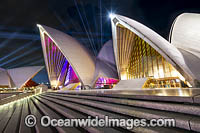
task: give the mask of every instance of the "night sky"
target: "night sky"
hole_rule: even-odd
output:
[[[9,0],[1,0],[0,3],[0,67],[5,68],[12,68],[24,66],[45,65],[44,62],[40,39],[39,32],[35,24],[42,24],[62,31],[72,36],[81,42],[86,47],[92,51],[94,55],[97,55],[99,50],[105,42],[111,39],[111,28],[108,16],[109,12],[111,12],[129,17],[138,21],[149,27],[168,40],[168,37],[171,25],[176,17],[178,15],[185,12],[200,13],[200,0],[80,0]],[[49,81],[48,80],[45,68],[33,80],[40,83]]]

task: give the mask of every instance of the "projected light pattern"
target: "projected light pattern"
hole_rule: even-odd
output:
[[[119,80],[110,78],[100,77],[99,77],[96,82],[95,87],[96,88],[111,88],[116,84],[120,81]]]
[[[49,72],[49,78],[51,85],[51,86],[56,88],[65,86],[71,83],[75,83],[79,82],[79,80],[72,67],[66,58],[62,53],[58,47],[57,48],[56,44],[51,40],[52,39],[45,34],[44,35],[44,45],[46,46],[42,47],[45,49],[45,53],[43,54],[46,54],[45,58],[47,69],[48,74]]]
[[[77,76],[72,68],[70,64],[69,63],[69,67],[67,75],[65,81],[64,85],[66,86],[67,85],[71,83],[78,83],[79,81]]]

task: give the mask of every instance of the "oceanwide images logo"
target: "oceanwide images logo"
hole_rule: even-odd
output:
[[[109,116],[105,116],[104,118],[99,118],[97,115],[96,117],[88,116],[87,118],[83,118],[65,119],[54,119],[48,116],[42,116],[40,120],[40,124],[44,127],[50,127],[48,126],[55,127],[121,127],[125,128],[129,130],[134,128],[135,127],[157,127],[155,126],[164,127],[175,127],[175,120],[173,119],[153,119],[149,120],[145,119],[127,119],[119,118],[121,119],[115,118],[109,118]],[[27,115],[25,119],[25,124],[29,127],[33,127],[37,124],[37,120],[35,116],[33,115]]]

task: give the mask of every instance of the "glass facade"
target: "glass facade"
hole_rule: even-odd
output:
[[[42,47],[45,49],[46,57],[45,55],[46,60],[47,70],[49,74],[49,79],[52,87],[56,88],[65,86],[71,83],[78,83],[79,81],[78,77],[77,76],[72,68],[72,67],[68,61],[65,57],[60,50],[51,39],[51,38],[44,34],[44,45],[46,46]]]
[[[121,78],[123,80],[141,78],[148,78],[148,80],[144,86],[144,88],[164,88],[179,87],[184,86],[182,82],[186,81],[185,80],[183,76],[162,56],[153,48],[146,42],[138,36],[126,28],[121,25],[117,25],[117,33],[118,55],[118,59]]]

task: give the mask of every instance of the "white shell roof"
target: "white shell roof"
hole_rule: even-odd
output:
[[[106,42],[101,49],[96,59],[96,66],[94,80],[95,80],[99,77],[113,78],[118,79],[118,77],[116,65],[114,56],[112,40],[110,40]]]
[[[142,24],[136,21],[126,17],[120,15],[116,15],[116,13],[112,19],[112,21],[116,21],[113,19],[117,19],[118,22],[116,24],[120,23],[121,24],[139,36],[155,49],[168,61],[187,79],[193,86],[194,84],[193,82],[195,78],[196,79],[195,75],[191,71],[189,67],[188,67],[182,54],[175,46],[171,44],[166,40],[154,31]]]
[[[189,68],[190,69],[197,80],[200,80],[200,70],[199,72],[200,64],[200,14],[192,13],[183,13],[176,18],[172,26],[171,31],[169,36],[171,44],[178,48],[181,52],[184,57],[186,63]]]
[[[9,69],[7,71],[15,86],[15,87],[19,88],[23,87],[24,84],[25,86],[26,82],[27,82],[37,74],[40,70],[44,68],[43,66],[30,66],[28,67],[21,67],[17,68]]]
[[[10,69],[1,69],[0,72],[0,86],[3,85],[1,86],[5,85],[11,87],[21,88],[22,87],[32,78],[41,70],[45,67],[42,66],[30,66],[26,67],[22,67]]]
[[[110,40],[106,42],[101,49],[98,54],[97,58],[103,61],[107,62],[111,64],[116,64],[115,61],[114,53],[113,48],[113,44],[112,40]]]
[[[81,82],[85,85],[89,85],[92,86],[93,77],[95,72],[95,59],[90,52],[86,49],[76,40],[70,36],[62,32],[52,28],[46,26],[40,25],[37,26],[39,27],[41,33],[45,32],[54,42],[66,58],[70,63],[70,64]]]
[[[0,86],[10,86],[9,81],[9,77],[7,71],[3,69],[1,69],[0,72]]]

